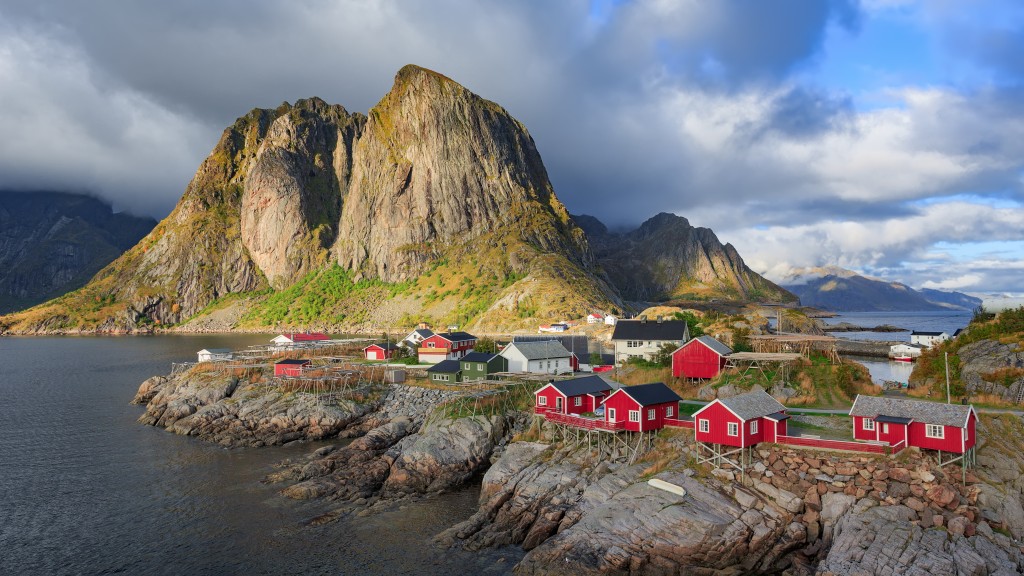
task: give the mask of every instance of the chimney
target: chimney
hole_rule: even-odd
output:
[[[660,325],[662,323],[663,319],[664,318],[660,315],[658,315],[657,317],[657,321]]]

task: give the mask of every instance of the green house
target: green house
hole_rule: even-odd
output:
[[[444,383],[449,384],[463,381],[462,372],[459,360],[444,360],[432,366],[426,370],[429,378],[432,382]]]
[[[477,352],[473,352],[463,357],[460,361],[463,381],[476,381],[488,379],[491,374],[508,371],[508,364],[507,359],[497,354],[490,354]]]

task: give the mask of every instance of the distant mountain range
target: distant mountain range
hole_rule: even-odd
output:
[[[422,321],[441,326],[456,324],[469,330],[510,331],[599,311],[628,311],[631,299],[708,298],[791,300],[795,297],[748,269],[732,245],[722,245],[711,230],[692,227],[684,218],[661,213],[628,234],[613,234],[593,217],[571,217],[554,192],[539,153],[526,128],[499,105],[482,98],[441,74],[412,65],[400,69],[390,91],[365,116],[313,97],[273,109],[254,109],[229,126],[198,170],[172,213],[81,290],[29,312],[0,317],[0,331],[20,333],[135,330],[218,318],[214,329],[274,329],[287,327],[366,332],[406,327]]]
[[[786,289],[798,296],[802,305],[837,312],[872,311],[926,311],[949,310],[973,310],[983,303],[981,299],[958,292],[950,292],[928,289],[916,290],[904,284],[866,277],[845,269],[834,267],[794,269],[781,283]]]
[[[24,192],[0,191],[0,314],[29,307],[83,286],[96,273],[134,245],[156,225],[155,219],[114,212],[109,204],[87,195],[56,192]]]

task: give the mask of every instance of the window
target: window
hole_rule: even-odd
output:
[[[478,370],[482,371],[486,371],[486,364],[481,363],[479,364],[478,365]]]
[[[941,425],[930,424],[926,424],[926,437],[940,439],[944,439],[944,427]]]
[[[545,396],[538,396],[538,405],[541,406],[546,406],[547,404],[547,397]]]
[[[547,368],[550,369],[551,367],[551,362],[549,359],[547,362]]]
[[[647,410],[647,420],[654,420],[655,418],[655,409],[651,408]]]
[[[755,420],[750,422],[750,434],[754,434],[758,433],[758,422],[759,421]]]
[[[637,410],[630,410],[629,413],[629,421],[634,422],[639,422],[640,420],[640,412]]]
[[[882,433],[887,434],[889,433],[889,428],[888,423],[883,423],[882,429]]]
[[[608,420],[613,422],[616,421],[616,412],[615,408],[608,408]]]
[[[873,420],[866,418],[863,421],[863,429],[866,430],[873,431],[875,428],[875,424]]]
[[[731,436],[738,436],[738,423],[730,422],[728,424],[728,428],[727,433]]]
[[[705,419],[700,419],[699,422],[699,428],[700,432],[705,433],[709,432],[709,420]]]
[[[574,406],[578,406],[576,407],[582,406],[582,397],[578,396],[574,398]]]
[[[674,416],[674,407],[672,406],[667,406],[665,411],[667,419],[668,418],[673,418]]]

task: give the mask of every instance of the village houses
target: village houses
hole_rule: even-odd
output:
[[[421,341],[417,350],[420,363],[436,364],[444,360],[458,360],[473,351],[477,338],[465,332],[447,332],[445,333],[435,333]]]
[[[630,358],[641,358],[652,361],[663,345],[670,344],[677,347],[689,340],[689,332],[687,322],[683,320],[665,320],[660,317],[653,320],[644,317],[632,320],[619,320],[615,325],[611,339],[614,346],[615,361],[617,364],[626,361]]]

